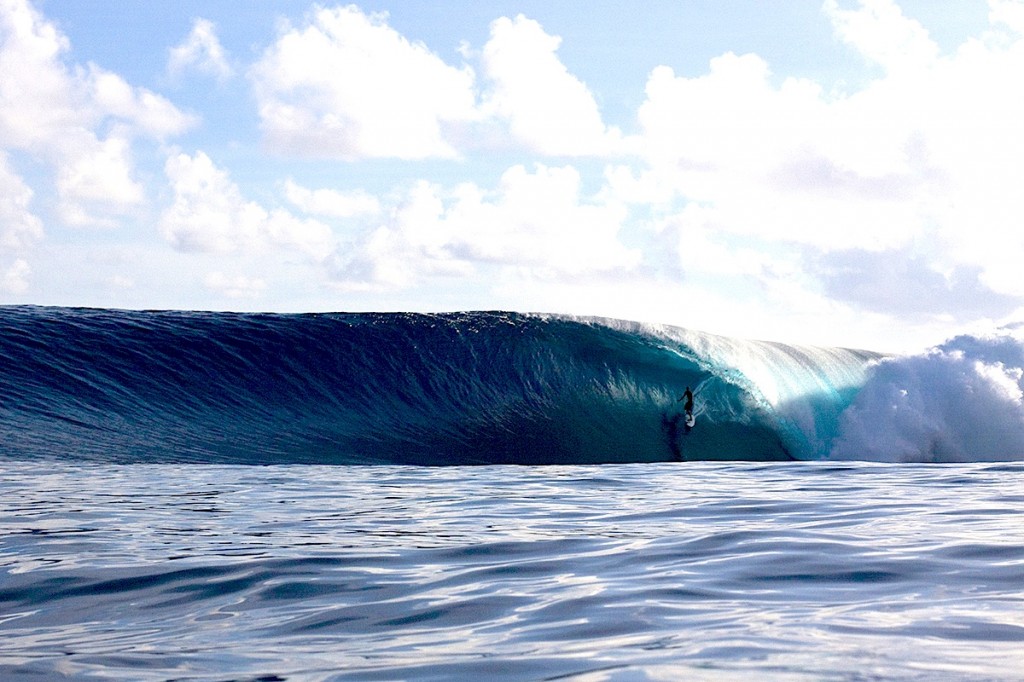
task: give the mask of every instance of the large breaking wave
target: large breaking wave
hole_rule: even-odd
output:
[[[0,307],[0,456],[21,459],[67,459],[110,462],[481,464],[591,463],[715,459],[770,460],[841,458],[910,461],[954,461],[1024,458],[1024,411],[1021,404],[1024,347],[1013,338],[960,338],[919,357],[889,358],[868,351],[814,348],[732,339],[671,327],[607,320],[494,312],[438,314],[243,314],[195,312],[136,312],[92,309]],[[689,433],[683,426],[678,398],[688,385],[695,391],[697,424]]]

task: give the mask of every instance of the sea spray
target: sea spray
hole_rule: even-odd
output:
[[[885,359],[870,368],[867,381],[839,420],[839,433],[829,454],[831,458],[907,462],[944,462],[1024,460],[1024,347],[1018,339],[1004,335],[985,337],[959,336],[923,354]]]

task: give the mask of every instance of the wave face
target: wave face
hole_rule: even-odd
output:
[[[809,348],[731,339],[676,328],[608,320],[486,312],[439,314],[248,314],[193,312],[139,312],[18,306],[0,308],[0,456],[18,459],[64,459],[109,462],[315,463],[452,465],[493,463],[550,464],[692,460],[768,460],[842,458],[934,459],[935,448],[909,446],[914,438],[934,439],[932,430],[914,431],[906,419],[880,428],[901,371],[922,378],[934,356],[902,364],[865,351]],[[688,385],[695,393],[696,426],[687,432],[677,399]],[[992,362],[1024,362],[1019,344],[1014,359],[1008,347],[993,351]],[[1005,381],[982,367],[979,381],[1006,389]],[[969,459],[950,437],[941,452]],[[883,437],[897,435],[904,439],[890,452]]]

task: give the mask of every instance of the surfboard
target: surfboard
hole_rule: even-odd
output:
[[[695,417],[692,413],[686,414],[685,423],[686,428],[692,428],[695,424]]]

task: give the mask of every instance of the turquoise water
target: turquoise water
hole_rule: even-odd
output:
[[[170,680],[500,679],[509,680],[1024,680],[1024,464],[716,463],[615,464],[598,466],[367,467],[42,463],[0,461],[0,678],[7,680],[91,679]]]

